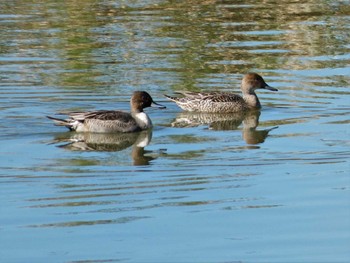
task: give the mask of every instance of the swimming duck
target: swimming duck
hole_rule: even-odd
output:
[[[248,73],[242,78],[241,88],[243,96],[231,93],[223,92],[176,92],[185,96],[183,97],[177,97],[165,95],[168,99],[173,101],[181,108],[187,111],[202,112],[225,113],[245,111],[251,109],[257,109],[261,108],[260,102],[255,92],[256,89],[265,89],[273,91],[278,91],[277,89],[269,86],[259,74],[255,73]]]
[[[152,123],[148,115],[143,110],[144,108],[151,107],[156,107],[162,109],[166,108],[165,106],[155,103],[150,95],[144,91],[135,91],[132,96],[130,101],[131,113],[121,111],[107,110],[103,110],[84,112],[75,112],[67,113],[69,119],[61,119],[49,116],[46,116],[55,122],[59,126],[64,126],[72,131],[81,132],[110,133],[121,132],[135,132],[152,128]]]

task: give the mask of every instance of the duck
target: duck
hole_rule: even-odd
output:
[[[149,129],[153,127],[152,122],[148,115],[144,111],[145,108],[150,107],[156,107],[160,109],[165,109],[166,107],[153,101],[152,97],[145,91],[135,91],[132,95],[130,101],[131,113],[117,110],[102,110],[83,112],[76,112],[64,113],[69,116],[67,119],[63,119],[47,116],[46,117],[54,121],[57,126],[66,126],[70,131],[81,132],[106,133],[113,133],[122,132],[120,133],[136,132]]]
[[[181,108],[186,111],[194,112],[223,113],[242,112],[253,109],[261,109],[261,104],[255,92],[258,89],[264,89],[272,91],[278,91],[278,89],[271,87],[264,81],[263,77],[256,73],[247,73],[242,80],[241,86],[242,96],[233,93],[223,92],[194,92],[180,91],[175,93],[184,95],[181,97],[177,97],[164,94],[164,96],[177,104]]]

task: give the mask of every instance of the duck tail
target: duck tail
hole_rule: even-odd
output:
[[[170,100],[175,102],[178,101],[179,98],[172,96],[171,96],[164,94],[164,96]]]
[[[45,116],[49,119],[53,121],[54,121],[55,125],[58,126],[64,126],[71,130],[73,130],[72,127],[73,129],[71,122],[70,124],[69,120],[66,120],[62,119],[49,116]]]

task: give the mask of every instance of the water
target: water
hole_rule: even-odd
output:
[[[254,1],[67,1],[4,1],[0,2],[0,115],[1,121],[0,177],[1,181],[0,258],[3,262],[344,262],[350,261],[349,137],[350,1],[269,1],[262,3]],[[155,127],[153,131],[137,134],[105,136],[74,134],[54,125],[44,117],[65,110],[119,109],[128,110],[130,94],[135,90],[146,90],[159,102],[167,106],[166,110],[148,110]],[[191,114],[185,113],[162,96],[177,90],[210,90],[239,92],[239,86],[243,73],[255,71],[263,75],[268,84],[279,89],[277,93],[260,91],[258,95],[263,106],[262,112],[246,116]]]

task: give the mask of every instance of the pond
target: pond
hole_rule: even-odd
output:
[[[0,179],[1,194],[0,219],[0,258],[4,262],[350,262],[350,153],[349,148],[350,82],[350,1],[251,1],[206,1],[132,0],[128,1],[90,0],[79,1],[5,0],[0,2],[0,116],[1,120]],[[154,125],[153,130],[130,134],[79,134],[54,125],[46,116],[65,111],[109,110],[114,109],[129,111],[130,95],[137,90],[146,90],[158,102],[166,106],[164,110],[146,109]],[[257,91],[263,109],[247,114],[209,114],[185,112],[162,94],[173,95],[177,90],[240,92],[241,79],[246,72],[257,72],[279,92]]]

